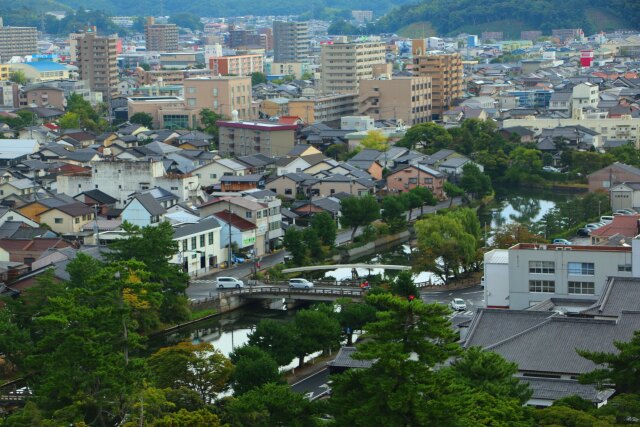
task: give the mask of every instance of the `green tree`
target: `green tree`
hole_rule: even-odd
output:
[[[367,296],[367,302],[378,308],[377,320],[366,325],[367,339],[357,346],[355,358],[370,361],[372,365],[369,369],[350,370],[332,377],[332,394],[329,404],[337,425],[367,426],[376,425],[393,426],[446,425],[435,415],[441,408],[430,401],[433,394],[439,393],[439,385],[435,380],[434,367],[459,353],[456,338],[446,319],[447,307],[441,304],[426,304],[418,299],[412,301],[388,294]]]
[[[80,120],[79,115],[73,112],[67,112],[58,119],[59,126],[63,129],[76,129],[80,128]]]
[[[323,351],[338,346],[341,333],[341,329],[338,320],[317,309],[304,309],[297,312],[294,322],[296,334],[296,352],[299,359],[299,366],[303,365],[305,356],[316,351]]]
[[[217,144],[219,136],[219,132],[217,122],[223,119],[223,116],[207,108],[203,108],[200,113],[200,122],[204,132],[213,136],[216,143]]]
[[[307,249],[304,242],[303,236],[303,232],[293,227],[289,227],[286,231],[283,238],[283,245],[293,258],[293,263],[298,266],[304,264],[307,259]]]
[[[366,324],[375,320],[376,310],[372,305],[360,302],[355,302],[349,299],[340,299],[335,302],[341,307],[337,314],[337,318],[347,338],[347,346],[352,346],[353,333],[360,330],[361,331]]]
[[[157,420],[153,425],[155,427],[221,427],[222,425],[219,420],[218,416],[205,409],[201,409],[194,411],[189,411],[182,409],[177,412],[165,415],[161,420]]]
[[[391,289],[392,293],[395,295],[406,298],[415,297],[419,297],[419,291],[414,282],[412,274],[410,271],[401,271],[398,275],[393,283],[392,282]]]
[[[346,227],[352,227],[351,240],[354,238],[357,228],[361,226],[367,226],[380,217],[380,208],[376,200],[373,196],[367,195],[362,197],[350,196],[341,201],[341,224]]]
[[[168,263],[179,250],[177,242],[173,240],[173,227],[167,222],[162,222],[156,226],[138,227],[126,222],[122,226],[125,233],[124,238],[117,240],[110,244],[111,251],[106,254],[107,260],[114,261],[136,259],[144,263],[151,275],[150,281],[161,285],[163,290],[163,298],[161,310],[161,317],[163,321],[175,321],[186,320],[190,318],[187,300],[185,294],[188,281],[188,275],[181,271],[181,266]]]
[[[303,230],[302,235],[304,243],[309,255],[310,259],[317,260],[321,260],[325,258],[326,254],[322,245],[322,242],[315,228],[311,227],[307,227],[307,228]]]
[[[456,185],[448,181],[446,183],[445,181],[443,188],[447,196],[450,200],[450,204],[449,207],[452,207],[453,203],[453,199],[456,197],[460,197],[464,195],[464,190]]]
[[[270,319],[264,319],[257,324],[255,330],[249,335],[248,340],[249,345],[255,346],[268,353],[279,365],[283,366],[289,364],[296,356],[296,335],[290,325]]]
[[[360,146],[366,148],[384,152],[389,149],[388,138],[381,131],[377,130],[370,130],[364,138],[360,142]]]
[[[531,233],[528,227],[519,223],[508,223],[499,228],[493,235],[493,247],[501,249],[506,249],[518,243],[542,243],[546,241],[543,237],[536,234]]]
[[[418,252],[414,262],[416,267],[425,270],[434,272],[446,283],[452,275],[457,276],[461,268],[468,268],[476,261],[477,251],[477,242],[475,237],[466,231],[458,217],[448,214],[433,216],[416,222],[415,227],[418,243]]]
[[[143,112],[137,112],[130,117],[129,120],[132,123],[138,124],[144,126],[149,129],[152,129],[153,122],[153,118],[150,114]]]
[[[175,24],[181,28],[187,28],[193,30],[201,30],[203,26],[200,20],[199,16],[192,13],[186,12],[179,12],[175,13],[172,13],[168,21]]]
[[[252,86],[259,85],[257,84],[267,83],[267,79],[265,74],[261,72],[255,72],[251,73],[251,82]]]
[[[426,149],[429,151],[436,151],[442,148],[447,148],[452,142],[451,134],[443,127],[434,123],[429,122],[415,125],[410,128],[406,131],[405,136],[395,145],[413,149],[420,147]]]
[[[281,426],[304,427],[317,425],[316,418],[318,412],[314,403],[307,400],[303,394],[293,392],[289,385],[266,384],[261,387],[250,391],[230,401],[225,407],[231,425],[239,427],[264,427]]]
[[[337,226],[334,220],[327,212],[320,212],[315,214],[314,214],[311,220],[311,227],[315,230],[323,245],[332,248],[335,246],[335,241],[337,234]]]
[[[565,406],[555,406],[555,405],[534,412],[537,427],[538,426],[551,426],[555,427],[559,426],[574,427],[612,427],[616,424],[607,421],[599,419],[595,416],[588,413]]]
[[[197,391],[204,402],[210,402],[215,399],[216,395],[226,390],[229,386],[229,381],[233,372],[233,366],[230,360],[217,350],[209,343],[202,343],[194,344],[189,341],[183,341],[173,346],[161,348],[149,358],[148,365],[156,386],[163,388],[167,387],[176,389],[183,387]]]
[[[233,386],[234,394],[238,396],[269,383],[281,383],[282,379],[278,368],[278,364],[269,353],[254,345],[246,345],[235,350],[232,359],[235,363],[235,370],[233,376]]]
[[[472,163],[468,163],[463,166],[463,174],[461,180],[460,185],[464,190],[475,198],[481,198],[492,193],[493,190],[490,177],[482,172],[478,166]]]
[[[389,225],[391,231],[396,232],[406,227],[407,222],[405,213],[408,207],[399,196],[386,196],[382,201],[381,207],[382,209],[381,215],[382,221]]]
[[[27,83],[27,78],[25,72],[22,70],[15,70],[10,73],[10,75],[9,80],[20,85],[26,85]]]

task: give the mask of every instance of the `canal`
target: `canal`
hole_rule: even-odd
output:
[[[254,304],[183,328],[164,335],[153,337],[149,343],[149,348],[152,352],[161,347],[172,345],[182,340],[188,339],[198,342],[205,341],[211,343],[226,356],[235,348],[246,343],[249,335],[260,320],[269,319],[284,321],[292,321],[297,310],[265,309],[261,304]],[[573,193],[559,193],[555,191],[498,189],[495,200],[478,211],[481,223],[488,230],[494,230],[508,223],[515,222],[526,224],[537,221],[558,203],[581,195]],[[410,247],[406,243],[392,248],[384,253],[375,255],[358,261],[368,263],[410,265]],[[340,281],[351,278],[352,270],[344,267],[322,273],[326,278]],[[430,272],[423,272],[414,276],[415,282],[428,282],[436,283],[439,279]],[[371,269],[358,269],[358,275],[362,277],[369,275],[383,274],[383,270]]]

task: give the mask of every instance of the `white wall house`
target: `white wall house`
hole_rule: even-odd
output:
[[[163,161],[102,161],[93,163],[91,173],[81,174],[59,175],[57,179],[57,190],[72,197],[84,191],[98,189],[115,198],[117,208],[123,208],[127,202],[128,196],[135,192],[152,188],[157,186],[173,193],[182,201],[197,197],[200,189],[198,177],[191,174],[178,175],[174,174],[169,175],[165,173]]]
[[[190,276],[196,276],[217,267],[221,262],[226,260],[221,242],[221,225],[214,217],[207,217],[195,223],[182,224],[174,226],[174,233],[173,240],[177,241],[179,246],[179,251],[170,261],[170,263],[182,265],[183,271],[187,272]]]

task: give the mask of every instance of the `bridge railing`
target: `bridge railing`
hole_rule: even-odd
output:
[[[325,289],[319,288],[301,289],[276,286],[262,286],[260,287],[250,287],[238,289],[220,290],[219,294],[227,296],[228,295],[256,295],[260,294],[291,295],[320,295],[343,296],[354,296],[359,297],[363,295],[363,291],[359,289]]]

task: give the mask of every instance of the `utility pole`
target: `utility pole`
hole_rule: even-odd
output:
[[[228,236],[229,240],[228,245],[228,264],[227,268],[231,268],[232,260],[232,243],[231,238],[232,240],[231,225],[231,203],[229,198],[228,200],[228,208],[229,216],[227,221],[228,225]]]

